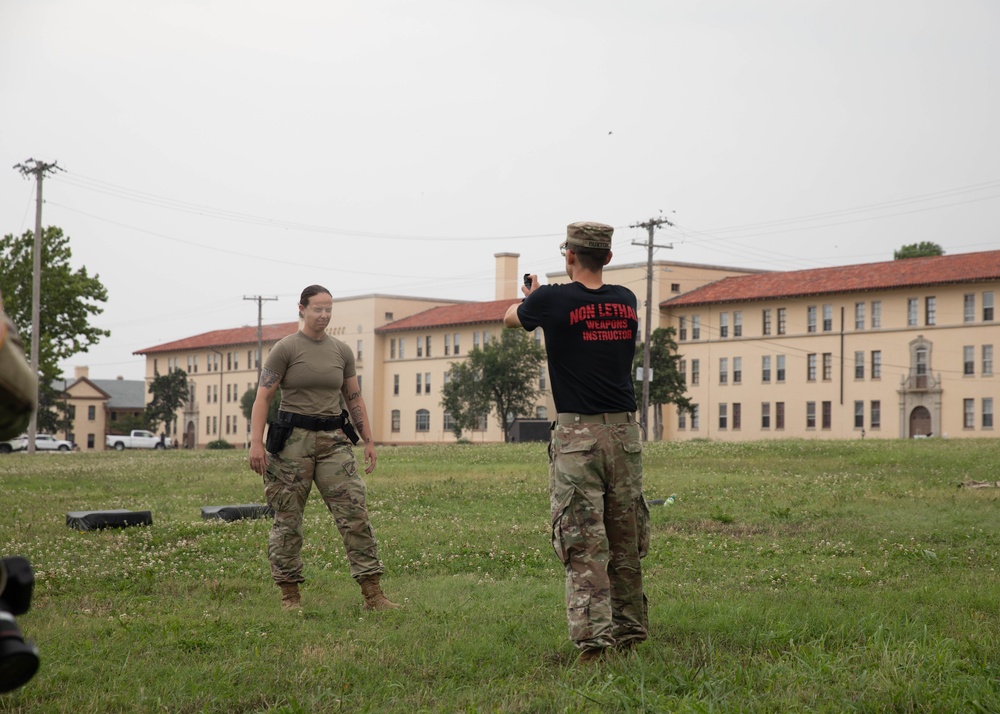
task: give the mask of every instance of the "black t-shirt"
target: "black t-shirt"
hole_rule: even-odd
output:
[[[553,396],[557,411],[590,414],[636,411],[635,394],[631,377],[638,323],[636,296],[627,288],[615,285],[604,285],[594,291],[577,282],[567,284],[540,286],[519,305],[517,313],[523,327],[530,331],[538,327],[543,329]]]

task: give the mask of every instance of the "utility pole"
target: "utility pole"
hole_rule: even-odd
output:
[[[41,230],[43,195],[42,188],[44,176],[61,169],[56,162],[46,163],[30,158],[25,162],[14,166],[23,176],[34,175],[36,182],[36,211],[33,256],[32,304],[32,322],[30,346],[31,357],[30,364],[32,370],[39,378],[40,320],[40,291],[41,249],[42,237]],[[28,430],[28,439],[27,454],[34,454],[36,449],[37,419],[37,409],[31,415]],[[41,379],[39,379],[39,389],[41,385]]]
[[[631,228],[645,228],[648,233],[648,242],[631,241],[633,245],[639,245],[647,248],[646,300],[645,311],[642,389],[642,404],[640,416],[640,421],[643,432],[643,439],[648,441],[648,420],[650,373],[650,352],[652,309],[653,252],[655,248],[663,248],[672,249],[674,245],[654,245],[654,229],[663,225],[674,226],[667,218],[652,218],[647,221],[630,225]]]
[[[244,296],[243,300],[252,300],[257,302],[258,306],[258,315],[257,332],[258,344],[256,357],[257,373],[257,383],[259,386],[262,363],[262,301],[276,301],[278,297],[272,297],[268,298],[258,295],[256,296]]]

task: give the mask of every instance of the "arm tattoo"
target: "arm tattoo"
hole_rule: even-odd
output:
[[[364,438],[365,427],[363,421],[363,413],[361,407],[356,405],[351,410],[352,421],[359,434]]]
[[[350,393],[348,397],[348,402],[353,401],[361,396],[361,392],[357,390],[357,392]]]
[[[259,386],[266,388],[270,388],[280,381],[280,376],[273,371],[266,368],[262,368],[259,382]]]

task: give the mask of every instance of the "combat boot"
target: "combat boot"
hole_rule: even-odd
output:
[[[380,575],[374,575],[360,579],[359,582],[364,598],[363,610],[367,610],[378,611],[396,609],[400,608],[401,606],[390,601],[382,592],[380,586]]]
[[[281,595],[281,602],[282,608],[287,610],[292,609],[301,609],[301,603],[299,589],[297,583],[280,583]]]

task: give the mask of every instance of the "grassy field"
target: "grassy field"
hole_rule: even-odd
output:
[[[535,444],[381,448],[378,472],[369,478],[369,505],[386,569],[383,587],[405,610],[364,614],[332,519],[314,493],[306,512],[304,611],[284,613],[268,573],[265,546],[270,520],[204,521],[201,506],[262,502],[262,488],[240,452],[105,453],[0,457],[0,554],[28,556],[37,576],[33,606],[17,623],[41,649],[42,669],[25,687],[0,697],[0,712],[661,712],[1000,712],[1000,489],[956,488],[965,479],[997,480],[998,441],[893,441],[650,444],[645,455],[646,498],[677,497],[674,506],[652,506],[653,542],[645,567],[652,636],[635,654],[593,668],[576,667],[565,624],[562,573],[548,543],[545,445]],[[66,511],[112,508],[153,511],[153,527],[82,533],[65,527]]]

